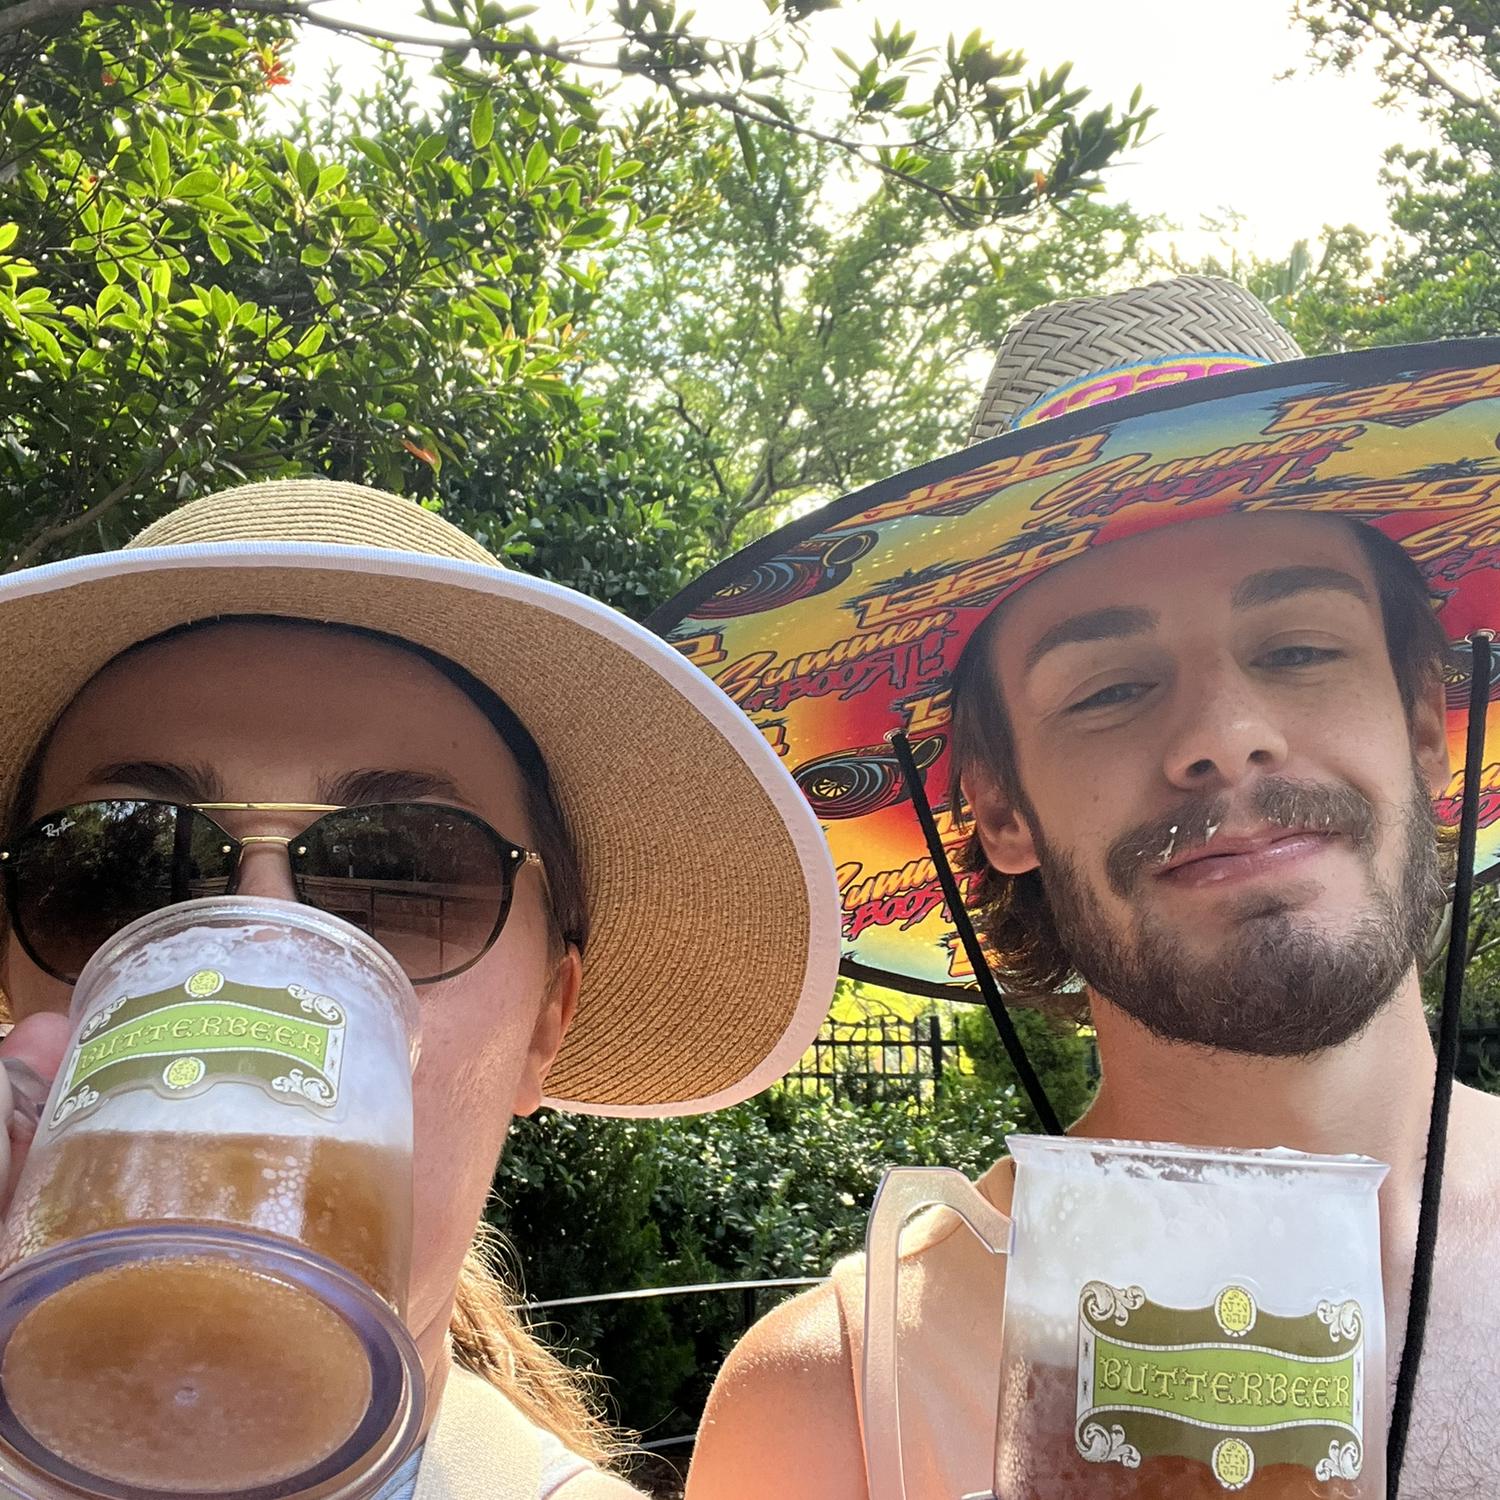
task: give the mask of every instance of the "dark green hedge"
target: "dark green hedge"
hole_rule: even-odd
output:
[[[921,1115],[900,1102],[859,1106],[774,1091],[719,1115],[660,1122],[609,1121],[550,1112],[516,1125],[499,1179],[493,1220],[511,1242],[527,1296],[539,1300],[642,1287],[823,1274],[837,1257],[861,1246],[866,1212],[885,1165],[944,1165],[979,1172],[1003,1150],[1003,1135],[1018,1124],[1014,1096],[950,1074],[941,1104]],[[650,1437],[692,1431],[714,1373],[745,1325],[743,1297],[731,1293],[562,1310],[540,1325],[561,1349],[607,1376],[619,1420]]]

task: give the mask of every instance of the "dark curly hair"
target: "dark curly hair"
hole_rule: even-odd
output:
[[[1058,932],[1039,872],[1034,870],[1014,877],[990,868],[977,833],[971,830],[957,860],[958,872],[972,876],[966,902],[990,954],[995,976],[1009,998],[1082,1014],[1086,1008],[1080,995],[1077,1005],[1059,1004],[1064,991],[1077,991],[1082,984]],[[1386,642],[1402,703],[1408,714],[1436,681],[1446,681],[1453,668],[1453,651],[1436,617],[1434,600],[1418,567],[1398,544],[1365,523],[1340,518],[1340,524],[1351,527],[1377,582]],[[969,641],[951,677],[953,749],[949,804],[961,821],[969,817],[960,786],[964,776],[976,771],[995,777],[1002,789],[1024,809],[1027,805],[1017,769],[1011,725],[999,686],[990,669],[994,635],[1005,608],[1002,604],[985,621]]]

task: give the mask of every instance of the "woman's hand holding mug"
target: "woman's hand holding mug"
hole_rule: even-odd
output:
[[[67,1016],[42,1011],[18,1022],[0,1044],[0,1119],[6,1122],[6,1131],[0,1135],[0,1214],[7,1206],[30,1144],[53,1077],[62,1064],[72,1027]]]

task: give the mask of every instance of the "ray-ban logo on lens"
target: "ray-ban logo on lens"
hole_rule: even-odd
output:
[[[65,817],[54,823],[47,823],[42,826],[42,833],[49,838],[57,838],[76,825],[76,820]]]

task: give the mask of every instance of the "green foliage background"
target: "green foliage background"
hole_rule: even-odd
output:
[[[548,1112],[514,1126],[498,1178],[493,1220],[511,1244],[522,1283],[532,1298],[547,1299],[629,1288],[824,1275],[835,1259],[862,1247],[865,1217],[885,1166],[944,1165],[977,1174],[995,1159],[1020,1115],[1009,1089],[963,1087],[956,1081],[942,1105],[919,1115],[898,1101],[862,1107],[775,1090],[717,1115],[658,1122],[621,1122]],[[558,1310],[540,1330],[609,1376],[611,1402],[623,1422],[650,1439],[692,1431],[714,1372],[745,1325],[744,1301],[738,1292]]]
[[[901,27],[876,29],[866,61],[851,59],[842,119],[815,133],[782,97],[796,73],[808,0],[770,7],[764,33],[735,47],[696,34],[668,0],[619,0],[607,10],[625,44],[608,49],[542,40],[524,24],[526,6],[422,0],[426,23],[442,28],[435,103],[420,103],[397,53],[370,94],[350,100],[331,82],[320,102],[291,114],[275,106],[294,52],[296,4],[33,0],[31,24],[0,14],[0,556],[15,568],[117,544],[183,499],[250,478],[311,473],[398,489],[441,511],[502,555],[642,615],[726,546],[740,518],[715,481],[714,465],[751,435],[705,437],[657,399],[685,304],[651,295],[627,267],[668,267],[705,252],[728,288],[756,247],[718,240],[728,213],[772,182],[798,182],[804,215],[835,161],[870,171],[861,253],[880,252],[868,224],[907,222],[900,247],[912,252],[1015,222],[1022,233],[1097,187],[1100,171],[1140,136],[1149,110],[1090,108],[1064,68],[1045,71],[975,35],[936,49]],[[611,274],[651,306],[668,337],[656,362],[636,363],[640,308],[600,302]],[[880,322],[866,321],[828,376],[846,405],[879,348]],[[748,366],[797,385],[810,369],[765,348]],[[608,96],[609,74],[649,83],[645,101],[628,107]],[[801,243],[768,248],[809,270]]]

